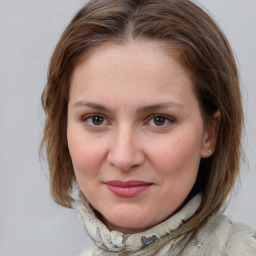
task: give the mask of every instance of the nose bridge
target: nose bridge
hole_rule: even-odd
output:
[[[131,126],[126,124],[123,125],[118,127],[113,134],[112,142],[108,156],[108,160],[112,165],[121,170],[125,171],[131,169],[132,167],[140,165],[143,161],[144,157],[143,158],[143,153],[138,142],[138,131]]]

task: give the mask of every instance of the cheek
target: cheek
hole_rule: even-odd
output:
[[[172,138],[156,145],[152,148],[150,153],[152,161],[156,169],[158,169],[161,174],[171,176],[175,179],[181,178],[185,175],[189,174],[196,177],[200,160],[200,143],[190,136],[181,136],[176,138]]]
[[[93,142],[89,139],[76,133],[69,129],[68,134],[68,145],[75,173],[77,179],[84,177],[86,177],[96,175],[101,165],[104,152],[104,148],[100,142],[97,143],[96,144],[94,140]]]

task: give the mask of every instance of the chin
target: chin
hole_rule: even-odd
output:
[[[136,220],[130,219],[132,220],[124,221],[122,220],[118,221],[114,220],[116,221],[114,223],[107,221],[106,222],[108,228],[112,231],[114,230],[117,231],[121,232],[125,234],[130,234],[139,233],[144,231],[150,228],[151,226],[146,223],[143,223],[137,219]]]
[[[104,216],[101,215],[103,221],[106,225],[111,231],[116,230],[114,231],[119,231],[125,234],[130,234],[142,232],[149,229],[158,223],[144,217],[148,215],[144,213],[133,212],[129,211],[122,211],[118,213],[116,210],[113,214],[109,213]]]

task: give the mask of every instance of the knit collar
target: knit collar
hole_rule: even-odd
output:
[[[120,255],[121,252],[133,252],[132,256],[133,255],[143,255],[143,251],[145,254],[145,248],[154,243],[154,247],[160,247],[167,242],[173,241],[172,232],[177,229],[187,220],[193,215],[199,206],[201,201],[201,195],[199,194],[193,198],[178,212],[165,221],[159,224],[144,232],[128,235],[126,235],[118,231],[110,231],[105,225],[105,224],[98,219],[93,208],[89,203],[85,197],[81,193],[77,202],[77,208],[79,212],[81,221],[83,225],[89,234],[101,251],[108,252],[112,255]]]

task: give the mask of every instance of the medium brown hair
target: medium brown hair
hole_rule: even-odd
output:
[[[78,62],[80,61],[96,47],[107,42],[125,43],[129,40],[158,40],[177,50],[180,63],[189,71],[193,81],[195,94],[198,98],[204,120],[210,120],[215,112],[219,109],[221,116],[221,121],[218,134],[216,148],[212,157],[201,159],[197,180],[191,192],[190,197],[202,191],[202,202],[197,212],[184,226],[183,233],[195,228],[206,221],[208,217],[220,211],[227,197],[233,186],[238,173],[241,149],[241,132],[243,124],[243,115],[237,68],[231,49],[227,40],[216,24],[204,10],[189,0],[92,0],[77,13],[62,35],[56,47],[50,62],[47,84],[42,95],[42,103],[46,113],[46,122],[41,147],[45,145],[49,164],[52,195],[56,202],[70,208],[73,200],[70,194],[74,183],[75,177],[67,143],[67,110],[71,75]]]

